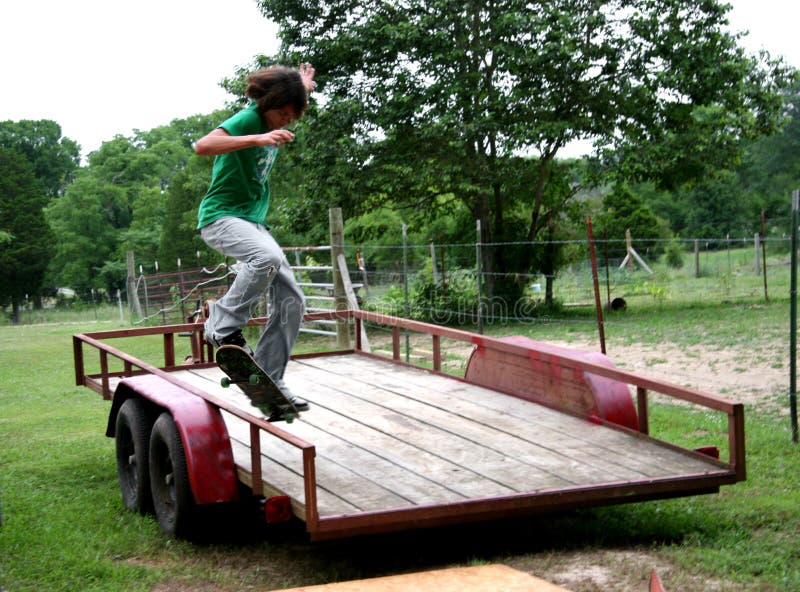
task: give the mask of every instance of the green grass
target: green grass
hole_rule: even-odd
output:
[[[728,303],[716,306],[704,304],[672,304],[629,309],[621,312],[603,313],[604,330],[607,343],[626,345],[633,343],[655,344],[667,342],[676,345],[706,345],[710,347],[725,347],[750,344],[773,344],[788,347],[789,337],[788,320],[789,298],[771,298],[768,303]],[[577,340],[598,339],[598,325],[594,309],[571,310],[568,318],[544,318],[528,323],[499,322],[485,325],[485,332],[491,335],[524,334],[536,339]]]
[[[713,302],[756,302],[764,300],[765,286],[763,266],[756,272],[753,248],[708,250],[721,245],[712,245],[707,249],[704,242],[698,260],[699,268],[695,267],[694,253],[685,252],[683,256],[684,265],[678,269],[668,266],[663,259],[647,261],[653,273],[649,273],[637,264],[631,272],[627,267],[620,269],[612,263],[606,271],[604,261],[598,259],[598,280],[603,302],[607,296],[624,298],[630,308],[651,308],[655,305],[681,304],[686,305]],[[563,303],[594,303],[594,295],[591,269],[587,261],[561,269],[555,282],[555,298]],[[767,251],[767,296],[788,295],[790,277],[789,254],[781,252],[773,246]]]
[[[307,543],[300,524],[216,544],[192,544],[163,538],[155,520],[124,511],[117,483],[113,441],[104,436],[109,404],[87,389],[74,387],[71,334],[117,327],[118,322],[88,316],[81,322],[0,328],[0,499],[4,519],[0,531],[0,587],[8,592],[94,590],[102,591],[272,589],[440,567],[498,562],[535,571],[552,555],[566,550],[639,549],[656,555],[688,572],[740,583],[759,590],[800,590],[800,448],[790,443],[788,417],[748,410],[746,419],[748,480],[713,495],[578,511],[553,516],[316,544]],[[608,339],[724,346],[759,339],[786,340],[787,302],[772,302],[767,305],[742,304],[713,307],[659,307],[650,311],[632,310],[608,319]],[[651,410],[654,435],[687,447],[715,444],[725,449],[727,424],[720,415],[655,403]],[[536,339],[558,339],[597,331],[590,316],[570,322],[488,327],[499,336],[529,332]],[[159,362],[160,341],[118,340],[114,345]]]

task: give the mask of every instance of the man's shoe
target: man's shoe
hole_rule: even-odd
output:
[[[282,379],[279,379],[274,381],[286,397],[294,406],[298,411],[307,411],[309,408],[309,403],[305,400],[293,394]]]
[[[251,356],[255,355],[252,349],[247,343],[241,330],[238,330],[220,339],[215,339],[209,336],[209,341],[213,346],[218,348],[223,345],[234,345],[240,347],[246,351]]]
[[[297,410],[299,412],[303,411],[307,411],[310,407],[309,402],[299,397],[292,395],[286,398],[288,398],[292,403]]]

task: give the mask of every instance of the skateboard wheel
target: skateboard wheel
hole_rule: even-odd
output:
[[[251,374],[249,377],[249,383],[252,385],[256,385],[260,383],[259,375],[255,374]]]
[[[228,377],[223,377],[220,382],[222,387],[227,388],[231,385],[231,379]]]

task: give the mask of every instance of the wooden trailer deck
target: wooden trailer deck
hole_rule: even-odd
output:
[[[582,417],[433,371],[356,350],[301,356],[291,361],[284,378],[291,389],[310,401],[312,407],[293,423],[266,424],[237,387],[225,389],[219,384],[223,373],[211,363],[157,369],[127,360],[125,372],[103,378],[84,376],[83,383],[99,391],[112,388],[122,375],[136,374],[134,367],[157,374],[220,407],[225,419],[239,479],[260,494],[290,496],[294,513],[306,523],[312,538],[319,539],[642,500],[716,492],[720,486],[744,479],[743,415],[741,405],[585,362],[569,362],[635,385],[641,432],[593,418]],[[647,436],[647,389],[656,390],[729,413],[730,461],[724,462]],[[99,344],[92,337],[78,336],[93,345]],[[435,333],[451,331],[436,327]]]

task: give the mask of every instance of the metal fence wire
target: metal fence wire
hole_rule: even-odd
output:
[[[533,322],[575,317],[572,309],[595,308],[594,272],[587,239],[574,241],[495,243],[441,243],[386,245],[344,244],[345,260],[360,306],[378,312],[448,324],[474,324],[512,321]],[[653,240],[595,240],[594,245],[600,301],[604,306],[645,307],[721,302],[756,301],[788,296],[790,273],[790,238],[763,239],[756,237]],[[198,303],[224,293],[236,270],[232,262],[209,269],[204,268],[136,277],[136,299],[140,306],[134,322],[182,322]],[[333,287],[330,277],[332,266],[329,247],[287,247],[287,257],[313,308],[332,306]],[[555,272],[544,273],[546,255],[554,253],[561,263]]]

